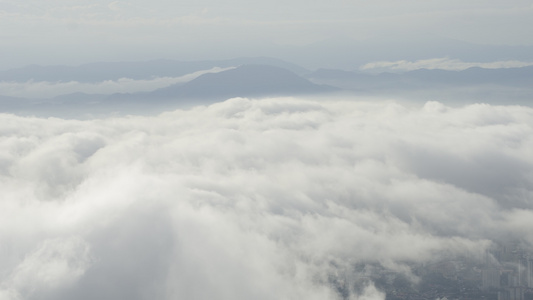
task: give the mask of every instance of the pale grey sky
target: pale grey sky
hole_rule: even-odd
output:
[[[255,1],[233,0],[224,2],[211,0],[181,1],[155,0],[116,1],[100,0],[49,0],[45,1],[29,0],[0,0],[0,53],[3,58],[0,64],[1,69],[34,63],[47,64],[75,64],[94,61],[164,58],[185,59],[228,58],[245,55],[269,55],[271,48],[310,44],[332,38],[362,41],[394,38],[398,40],[432,36],[485,44],[508,45],[533,45],[533,2],[524,0],[473,0],[469,1],[449,0],[406,0],[402,1],[388,0],[315,0]]]

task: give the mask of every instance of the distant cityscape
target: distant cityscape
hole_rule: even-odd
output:
[[[331,279],[331,283],[335,286],[340,294],[348,299],[350,292],[350,283],[355,283],[352,287],[357,291],[372,281],[378,289],[386,293],[386,300],[393,300],[406,299],[412,300],[433,299],[462,300],[473,299],[510,300],[528,300],[533,299],[533,253],[527,250],[518,243],[507,243],[509,244],[498,245],[492,250],[486,252],[485,257],[481,260],[470,257],[450,257],[436,262],[411,266],[414,275],[421,279],[418,283],[414,283],[405,275],[391,271],[377,264],[364,264],[356,265],[353,274],[364,274],[362,275],[348,275]]]

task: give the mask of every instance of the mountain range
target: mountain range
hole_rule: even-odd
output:
[[[532,105],[533,93],[533,66],[517,68],[487,69],[475,67],[460,71],[451,71],[435,69],[422,69],[401,73],[382,73],[376,74],[336,69],[321,69],[311,71],[293,64],[272,58],[241,58],[232,60],[185,62],[160,60],[143,62],[94,63],[75,67],[61,66],[32,66],[0,72],[0,82],[19,82],[30,85],[34,82],[99,82],[116,80],[121,78],[140,79],[181,76],[214,68],[222,68],[215,72],[202,74],[191,80],[144,92],[101,94],[96,94],[78,92],[60,95],[52,98],[26,99],[21,97],[3,96],[0,90],[0,111],[29,114],[46,115],[60,115],[66,111],[76,115],[83,113],[92,114],[153,112],[208,104],[234,97],[251,97],[255,98],[279,96],[321,95],[342,91],[355,95],[389,96],[398,97],[405,95],[415,100],[461,101],[467,98],[471,101],[503,101],[507,104],[515,102],[522,105]]]
[[[66,109],[70,111],[102,113],[109,111],[124,113],[131,113],[152,111],[157,112],[164,110],[188,107],[203,104],[208,104],[234,97],[252,97],[257,98],[271,96],[291,96],[328,93],[340,90],[333,87],[314,83],[287,69],[271,65],[250,64],[215,73],[204,74],[188,82],[175,84],[148,92],[105,94],[72,93],[47,99],[36,99],[30,100],[11,97],[3,97],[1,107],[20,112],[33,111],[51,113],[56,110],[62,112]]]
[[[313,82],[328,84],[346,89],[379,89],[402,88],[407,89],[452,86],[500,85],[501,86],[509,86],[529,88],[533,87],[533,66],[525,66],[527,67],[490,69],[477,67],[473,67],[463,70],[455,71],[436,69],[419,69],[402,73],[389,73],[385,72],[377,74],[373,74],[354,71],[347,71],[332,69],[319,69],[305,76]]]
[[[121,78],[128,78],[137,80],[144,79],[150,79],[156,77],[178,77],[199,71],[208,70],[216,67],[223,68],[234,67],[249,64],[256,64],[273,66],[286,69],[300,75],[309,73],[308,70],[297,65],[273,58],[265,57],[252,57],[248,58],[240,58],[224,60],[188,61],[164,60],[166,59],[136,62],[100,62],[85,64],[77,66],[49,66],[31,65],[23,67],[0,71],[0,81],[8,81],[23,82],[30,81],[67,82],[71,81],[84,82],[99,82],[109,80],[117,80]]]

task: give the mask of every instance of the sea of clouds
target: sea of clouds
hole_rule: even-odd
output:
[[[255,100],[236,98],[220,103],[150,116],[113,117],[86,121],[0,115],[0,300],[37,299],[265,299],[384,299],[385,295],[354,266],[364,264],[377,265],[406,276],[415,284],[419,279],[411,268],[414,264],[432,262],[451,255],[482,259],[495,242],[519,240],[528,248],[533,245],[533,108],[479,104],[453,108],[434,101],[418,107],[391,101],[317,101],[289,98]],[[347,282],[344,293],[339,293],[338,282]],[[357,287],[350,282],[364,282]]]

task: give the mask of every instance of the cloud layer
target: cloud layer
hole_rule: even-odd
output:
[[[131,93],[147,91],[152,91],[156,89],[166,87],[174,84],[187,82],[207,73],[215,73],[231,69],[234,67],[224,68],[215,67],[211,69],[198,71],[178,77],[158,77],[150,79],[138,80],[127,78],[121,78],[117,80],[107,80],[102,82],[92,83],[88,83],[75,81],[61,82],[38,81],[18,82],[12,82],[0,81],[0,85],[1,95],[5,96],[29,98],[49,98],[61,95],[73,93],[102,94],[127,93]]]
[[[426,59],[414,61],[401,60],[399,61],[381,61],[368,63],[360,67],[361,70],[366,71],[378,71],[376,72],[391,71],[402,72],[420,69],[437,69],[458,71],[467,69],[473,67],[478,67],[490,69],[507,68],[515,68],[533,65],[533,63],[513,60],[509,61],[481,62],[464,62],[460,60],[446,57],[442,58]]]
[[[531,247],[533,219],[533,109],[515,106],[472,105],[454,109],[432,101],[419,108],[392,102],[317,102],[292,98],[255,100],[237,98],[209,106],[165,113],[155,117],[136,116],[85,121],[29,118],[0,114],[0,187],[4,194],[0,202],[0,299],[342,299],[335,282],[361,282],[356,264],[377,264],[417,281],[410,267],[415,263],[435,261],[446,255],[464,255],[481,258],[493,242],[518,239]],[[362,290],[348,284],[349,299],[384,299],[384,293],[365,280]]]

